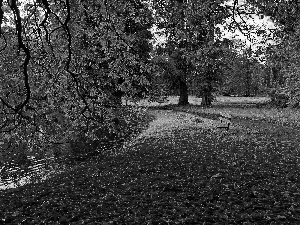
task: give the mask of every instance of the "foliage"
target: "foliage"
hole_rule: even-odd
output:
[[[57,4],[52,1],[36,1],[19,4],[14,0],[9,2],[1,3],[0,24],[1,63],[0,72],[1,85],[0,89],[1,103],[0,108],[1,134],[1,152],[6,153],[12,150],[11,145],[16,139],[19,144],[28,143],[27,149],[21,149],[27,153],[36,156],[53,154],[55,145],[64,150],[67,142],[75,141],[81,132],[91,140],[100,126],[105,130],[110,129],[113,123],[112,119],[116,117],[115,112],[112,108],[120,105],[121,96],[133,97],[142,95],[146,92],[149,85],[148,79],[152,69],[149,61],[151,46],[149,42],[151,38],[150,28],[153,20],[147,5],[139,1],[96,1],[92,3],[85,1],[61,1]],[[25,7],[21,15],[21,7]]]
[[[269,91],[269,95],[271,98],[271,103],[278,107],[284,108],[288,106],[289,98],[288,94],[283,90],[277,89],[272,89]]]
[[[277,88],[276,93],[280,93],[285,92],[286,98],[288,101],[288,105],[294,107],[299,107],[299,93],[300,95],[299,89],[300,85],[299,78],[299,62],[298,58],[299,50],[297,47],[299,42],[295,33],[295,35],[291,35],[281,43],[275,46],[270,47],[268,52],[268,56],[267,67],[271,68],[270,73],[273,84],[273,88]]]
[[[264,70],[265,66],[261,64],[258,60],[252,57],[252,53],[251,49],[248,49],[242,53],[233,52],[235,51],[230,52],[230,56],[227,60],[227,66],[222,80],[221,93],[228,96],[233,95],[245,96],[247,97],[254,96],[260,93],[264,92],[263,76],[262,71]]]
[[[300,86],[299,77],[299,25],[300,19],[299,2],[295,1],[261,1],[249,0],[250,3],[257,7],[257,10],[263,14],[270,17],[275,23],[279,25],[280,29],[273,33],[278,41],[267,49],[267,65],[271,74],[271,79],[274,81],[273,88],[283,88],[288,96],[289,100],[288,104],[293,107],[299,107],[299,94],[300,96],[299,88]],[[276,91],[280,93],[280,90]]]
[[[215,98],[215,95],[223,84],[224,83],[226,74],[229,70],[229,58],[231,57],[229,53],[231,51],[226,44],[226,40],[221,41],[217,41],[211,46],[203,47],[201,51],[198,51],[197,61],[196,66],[196,70],[193,75],[192,79],[190,79],[191,85],[194,88],[192,93],[199,97],[202,97],[202,105],[206,106],[210,106],[212,102]]]
[[[188,90],[190,84],[203,84],[197,87],[201,89],[204,99],[210,99],[212,95],[215,78],[211,79],[214,75],[214,71],[210,70],[211,66],[216,69],[218,62],[212,60],[212,55],[216,52],[214,44],[215,33],[216,29],[215,25],[223,23],[228,14],[226,10],[222,5],[223,1],[187,1],[159,1],[153,1],[153,8],[155,9],[156,23],[159,28],[163,29],[167,40],[166,41],[164,52],[170,60],[173,59],[176,66],[177,72],[172,79],[168,79],[173,84],[178,84],[173,87],[179,89],[179,104],[183,105],[188,104]],[[204,104],[210,105],[211,101],[204,101]]]
[[[247,0],[247,2],[256,7],[257,13],[261,13],[266,16],[270,17],[274,22],[281,26],[281,30],[285,33],[290,34],[295,32],[299,22],[300,17],[299,16],[299,2],[295,1],[281,1],[271,0],[273,1],[265,0]]]
[[[78,134],[78,136],[75,140],[70,143],[70,150],[67,157],[62,157],[71,163],[78,161],[84,161],[92,156],[100,155],[101,156],[109,154],[112,152],[116,152],[117,153],[124,143],[126,141],[132,138],[143,130],[153,118],[147,113],[144,110],[132,107],[133,108],[123,107],[118,110],[117,117],[113,118],[113,123],[110,128],[108,127],[97,127],[95,133],[95,137],[92,139],[87,138],[84,133]]]

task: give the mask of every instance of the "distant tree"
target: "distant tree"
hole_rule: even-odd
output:
[[[272,21],[273,21],[277,24],[282,28],[280,32],[282,31],[287,34],[292,34],[296,32],[300,15],[299,2],[297,1],[288,1],[266,0],[248,0],[245,2],[247,2],[253,6],[255,6],[258,13],[262,15],[270,17]]]
[[[300,19],[300,3],[297,1],[266,1],[248,0],[248,2],[255,6],[256,8],[262,15],[269,16],[273,22],[277,24],[279,28],[274,32],[274,36],[278,39],[277,43],[267,49],[267,64],[270,76],[269,79],[273,88],[275,88],[275,95],[281,96],[285,94],[285,99],[287,98],[290,106],[297,107],[300,105],[300,86],[299,67],[300,69],[299,60],[299,38],[300,29],[299,25]]]
[[[261,68],[260,63],[254,58],[246,54],[241,54],[235,53],[235,56],[231,58],[232,60],[229,65],[230,65],[230,69],[227,70],[226,75],[224,79],[223,89],[226,90],[229,95],[231,94],[244,96],[247,97],[257,94],[259,90],[260,84],[260,79],[257,74]]]
[[[206,106],[210,106],[214,98],[214,94],[218,91],[224,77],[228,64],[227,59],[228,55],[227,52],[228,50],[226,44],[220,41],[216,41],[212,46],[208,46],[202,55],[198,55],[198,60],[197,58],[198,63],[196,63],[196,68],[194,72],[194,77],[190,81],[190,82],[194,89],[193,93],[197,96],[202,98],[201,105]]]
[[[194,80],[197,76],[194,75],[200,73],[197,69],[201,68],[201,74],[198,78],[203,80],[203,85],[198,87],[203,98],[203,105],[210,105],[211,101],[206,100],[211,96],[213,90],[211,82],[215,81],[214,75],[215,67],[214,63],[218,64],[211,52],[216,52],[214,43],[217,29],[215,25],[223,23],[228,15],[228,12],[222,4],[225,1],[183,1],[179,0],[175,1],[165,1],[157,0],[152,2],[155,10],[156,23],[159,28],[164,30],[166,37],[166,54],[169,62],[173,62],[174,67],[177,71],[173,80],[176,85],[174,87],[179,89],[179,105],[185,105],[189,104],[188,99],[188,81]],[[202,70],[205,67],[207,71]]]
[[[166,84],[165,87],[165,92],[167,93],[173,90],[177,91],[178,90],[180,98],[178,104],[180,105],[184,105],[188,104],[188,87],[186,79],[187,74],[189,70],[191,70],[192,65],[191,64],[189,68],[189,65],[182,56],[182,53],[179,51],[173,51],[171,55],[165,54],[159,55],[155,57],[154,56],[153,62],[160,67],[163,71],[161,75],[163,80],[159,80]]]

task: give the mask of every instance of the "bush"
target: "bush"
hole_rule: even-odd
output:
[[[224,96],[229,97],[235,94],[235,93],[233,89],[228,87],[226,87],[221,90],[221,94]]]
[[[290,98],[288,94],[285,90],[279,89],[280,90],[275,89],[271,89],[269,92],[269,95],[271,99],[271,104],[275,105],[276,107],[285,108],[288,106]]]
[[[94,133],[96,137],[93,139],[89,138],[83,132],[79,134],[76,140],[70,142],[70,148],[69,155],[66,160],[70,163],[78,162],[79,161],[83,161],[90,157],[103,154],[106,151],[115,148],[121,147],[124,142],[138,133],[152,120],[152,117],[147,114],[146,111],[128,106],[122,107],[117,110],[118,112],[114,115],[118,115],[118,117],[112,117],[108,123],[96,129]]]
[[[296,88],[298,89],[292,91],[291,96],[289,103],[289,105],[293,108],[300,108],[300,88]]]

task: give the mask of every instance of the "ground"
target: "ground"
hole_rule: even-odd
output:
[[[196,107],[174,108],[167,110],[149,110],[157,118],[150,123],[148,128],[135,139],[127,142],[122,149],[109,155],[92,159],[73,170],[38,184],[32,184],[15,189],[0,192],[0,223],[13,224],[300,224],[299,130],[293,126],[279,124],[259,117],[233,115],[232,125],[228,131],[216,127],[218,117],[216,108],[213,112]]]

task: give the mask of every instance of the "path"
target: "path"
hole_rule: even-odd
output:
[[[273,145],[261,145],[256,142],[257,129],[253,136],[250,131],[237,124],[229,132],[212,128],[213,121],[206,119],[196,122],[196,117],[189,114],[169,111],[154,111],[158,119],[151,123],[149,128],[127,147],[127,151],[113,157],[91,161],[66,174],[62,174],[42,184],[23,187],[17,191],[4,197],[0,195],[0,210],[8,221],[15,224],[22,221],[29,223],[62,224],[241,224],[300,224],[300,188],[299,165],[297,161],[297,152]],[[266,130],[263,134],[268,135]]]
[[[148,130],[139,137],[131,149],[135,149],[135,154],[129,154],[131,165],[129,171],[133,173],[137,168],[139,172],[134,182],[148,193],[152,193],[152,200],[157,199],[155,215],[161,223],[164,215],[168,215],[171,222],[202,224],[244,224],[300,224],[300,179],[299,174],[300,170],[299,139],[292,139],[299,137],[297,131],[292,129],[289,133],[282,127],[267,122],[255,121],[239,118],[234,118],[234,126],[228,132],[214,128],[214,120],[203,119],[204,123],[195,123],[195,115],[178,112],[166,111],[156,111],[158,119],[151,124]],[[170,206],[170,211],[165,207]],[[151,207],[146,204],[146,208]]]

